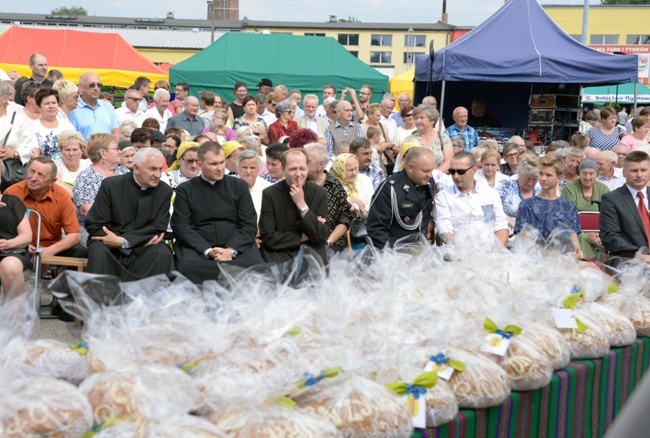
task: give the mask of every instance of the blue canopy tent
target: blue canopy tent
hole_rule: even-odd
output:
[[[504,126],[519,129],[527,128],[530,99],[531,94],[580,94],[581,85],[593,85],[638,82],[638,61],[636,55],[620,56],[598,52],[583,45],[568,35],[553,22],[536,0],[510,0],[484,22],[458,40],[434,53],[416,56],[415,81],[415,100],[420,101],[425,95],[433,95],[438,97],[447,126],[453,123],[451,116],[453,109],[459,105],[469,109],[473,98],[484,98],[487,103],[487,112],[498,119]]]

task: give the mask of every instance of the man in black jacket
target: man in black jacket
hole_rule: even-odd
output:
[[[247,183],[241,179],[226,175],[226,158],[222,146],[215,142],[205,142],[199,148],[197,153],[202,174],[183,183],[177,187],[171,224],[176,241],[174,246],[176,264],[180,272],[194,282],[199,283],[212,279],[217,280],[221,269],[225,264],[243,267],[250,267],[264,262],[255,243],[255,238],[257,231],[257,216]]]

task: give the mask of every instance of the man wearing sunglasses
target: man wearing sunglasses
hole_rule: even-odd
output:
[[[418,241],[421,234],[427,234],[430,230],[435,188],[435,183],[432,177],[432,173],[436,166],[436,162],[431,150],[423,147],[414,147],[409,149],[404,160],[404,170],[392,174],[379,188],[373,196],[369,211],[367,223],[367,233],[377,248],[383,248],[387,245],[393,246],[398,240],[405,241]]]
[[[136,89],[130,88],[126,90],[124,98],[124,105],[115,110],[120,126],[124,121],[132,121],[140,128],[145,117],[145,113],[139,108],[139,105],[142,100],[141,92]]]
[[[507,242],[509,234],[507,221],[498,192],[486,184],[480,184],[476,181],[475,176],[477,169],[475,157],[471,153],[462,151],[452,156],[449,173],[455,184],[437,193],[435,200],[435,222],[440,236],[444,242],[451,243],[457,235],[467,239],[473,232],[480,231],[482,227],[487,227],[495,234],[498,241],[504,246]]]
[[[79,87],[80,96],[77,108],[71,111],[69,117],[70,121],[78,132],[82,134],[87,141],[92,134],[97,133],[104,133],[113,134],[118,140],[119,136],[119,126],[117,117],[114,109],[110,103],[99,99],[102,85],[98,75],[92,72],[86,72],[80,78],[78,87]]]

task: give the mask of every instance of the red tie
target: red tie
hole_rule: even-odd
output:
[[[646,235],[648,242],[648,246],[650,249],[650,217],[648,211],[645,206],[644,201],[644,194],[640,191],[637,192],[638,202],[638,210],[642,220],[645,230]]]

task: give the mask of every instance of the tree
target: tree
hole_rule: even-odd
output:
[[[650,0],[601,0],[602,5],[646,5],[650,4]]]
[[[87,10],[81,6],[74,6],[70,7],[62,7],[52,10],[51,13],[52,15],[71,16],[87,16],[88,14]]]
[[[354,17],[348,17],[347,19],[343,18],[339,18],[338,22],[343,23],[358,23],[362,22],[358,19]]]

